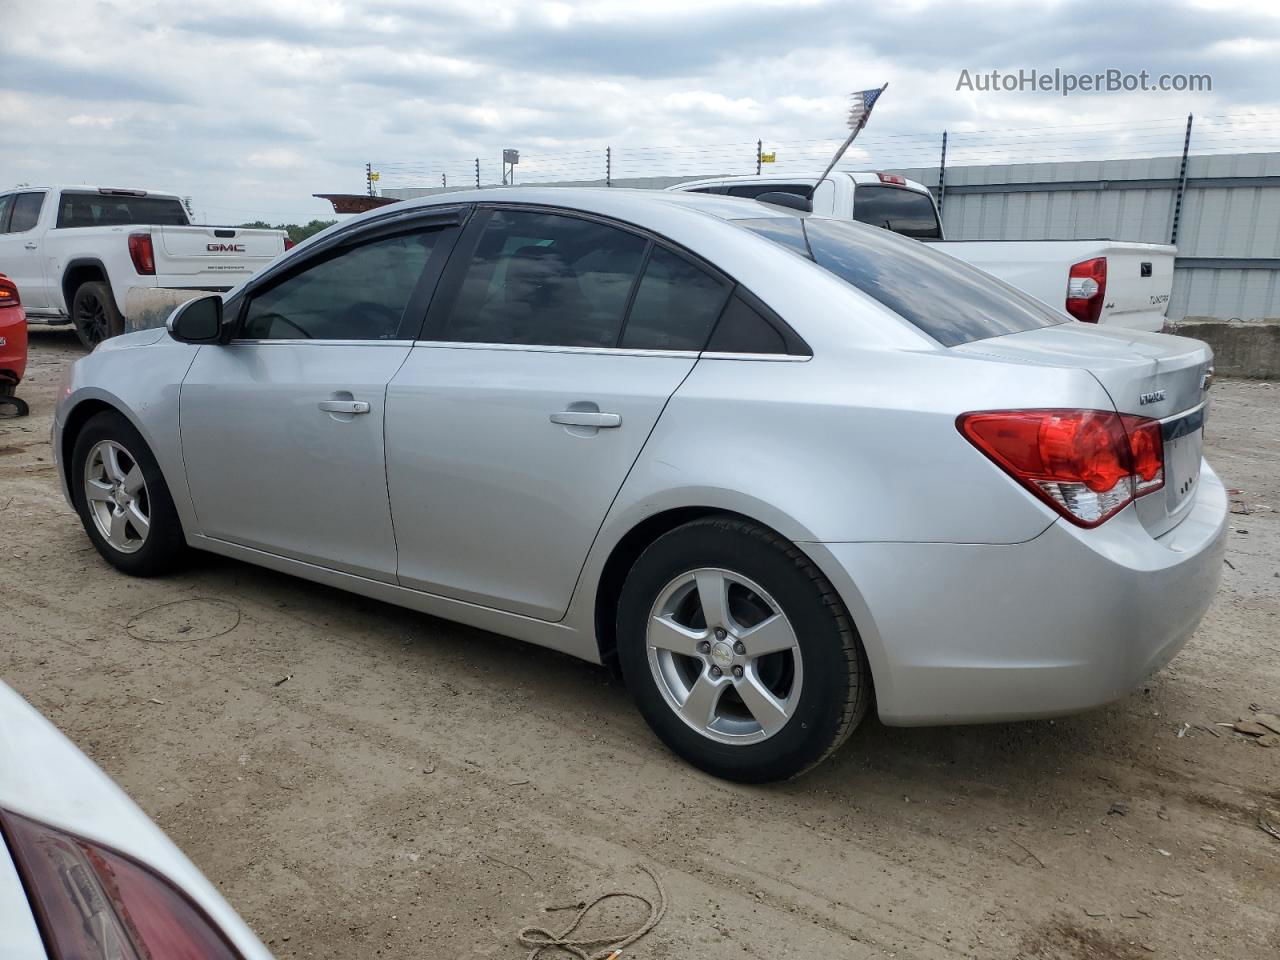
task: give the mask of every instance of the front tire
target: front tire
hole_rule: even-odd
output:
[[[618,653],[622,673],[646,721],[672,750],[695,766],[718,777],[743,782],[767,782],[797,776],[822,761],[843,743],[865,714],[872,697],[870,670],[850,617],[831,584],[798,548],[766,528],[738,518],[720,515],[690,522],[660,537],[637,559],[624,584],[618,607]]]
[[[78,288],[73,296],[71,314],[75,329],[83,345],[91,351],[103,340],[122,334],[125,328],[124,319],[118,308],[113,294],[108,283],[94,281],[84,283]]]
[[[188,552],[181,523],[157,461],[139,432],[127,419],[115,411],[104,411],[93,416],[77,436],[68,467],[73,499],[87,534],[101,556],[118,569],[133,576],[150,577],[178,569]]]

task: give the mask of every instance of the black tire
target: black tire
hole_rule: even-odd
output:
[[[116,568],[132,576],[149,577],[173,572],[182,566],[189,552],[179,517],[166,483],[155,458],[139,432],[125,417],[115,411],[103,411],[93,416],[77,435],[68,467],[73,501],[88,537],[102,556]],[[86,463],[95,447],[103,441],[115,441],[141,470],[145,486],[145,503],[150,522],[149,528],[139,547],[130,552],[117,549],[103,534],[95,521],[86,491]]]
[[[107,283],[98,281],[85,282],[76,290],[72,300],[71,311],[72,322],[83,345],[91,350],[104,340],[122,334],[125,329],[124,319],[117,306],[113,293]]]
[[[798,548],[770,530],[740,518],[717,515],[690,522],[660,537],[639,557],[625,580],[618,607],[617,633],[619,662],[624,678],[648,724],[673,751],[698,768],[721,778],[743,782],[768,782],[798,776],[822,761],[841,745],[865,715],[873,696],[870,669],[850,616],[832,585]],[[650,666],[646,632],[653,606],[671,583],[698,568],[718,568],[750,579],[769,595],[791,623],[802,663],[803,678],[790,719],[768,738],[748,743],[724,743],[699,732],[683,720],[665,697]],[[696,660],[688,660],[694,672],[703,668]]]

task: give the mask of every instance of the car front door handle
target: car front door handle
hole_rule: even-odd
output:
[[[35,242],[28,242],[23,246],[28,250],[36,250],[38,246]]]
[[[324,412],[356,415],[357,414],[368,414],[371,409],[370,404],[364,401],[344,400],[325,400],[318,403],[319,409]]]
[[[622,419],[619,414],[577,410],[570,410],[550,414],[550,422],[568,426],[579,426],[601,428],[616,428],[621,426]]]

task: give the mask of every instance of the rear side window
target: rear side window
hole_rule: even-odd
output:
[[[714,353],[761,354],[788,354],[785,341],[780,331],[756,309],[736,294],[730,301],[707,346],[707,351]]]
[[[9,225],[6,232],[13,233],[25,232],[34,228],[37,224],[45,197],[45,193],[22,193],[15,196]]]
[[[620,345],[624,348],[639,349],[699,351],[703,348],[729,293],[729,284],[672,252],[655,246],[647,263],[627,319]]]
[[[887,229],[895,233],[918,239],[943,239],[935,208],[931,196],[912,190],[891,186],[871,185],[857,185],[854,194],[853,219],[870,225]]]
[[[9,214],[12,207],[13,195],[4,195],[0,197],[0,233],[7,232]]]
[[[733,222],[804,255],[891,310],[945,346],[949,346],[1064,323],[1069,319],[1034,299],[974,267],[930,248],[927,244],[851,222],[817,217],[740,220]]]
[[[442,230],[435,230],[383,238],[344,250],[289,277],[250,300],[240,336],[247,339],[362,340],[398,339],[404,312]]]
[[[647,246],[645,238],[592,220],[554,214],[515,210],[491,210],[488,215],[441,338],[447,341],[557,346],[612,347],[618,343],[627,302]]]
[[[108,225],[140,225],[183,226],[189,223],[186,211],[181,202],[175,198],[148,197],[65,191],[61,195],[56,228],[92,227]]]

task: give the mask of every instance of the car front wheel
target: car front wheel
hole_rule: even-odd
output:
[[[116,568],[135,576],[152,576],[173,570],[185,558],[186,546],[180,520],[160,468],[140,433],[126,418],[112,410],[95,414],[77,435],[68,469],[74,501],[87,534],[99,553]]]
[[[769,530],[736,517],[700,518],[657,539],[636,561],[624,585],[618,611],[618,653],[624,677],[648,723],[672,750],[702,770],[733,781],[762,782],[794,777],[822,761],[845,740],[865,714],[872,696],[870,672],[854,627],[834,588],[799,549]]]

